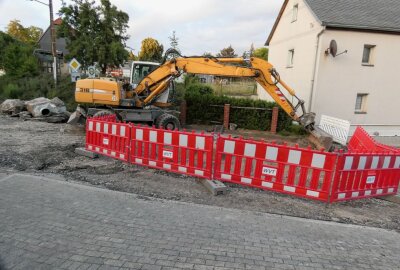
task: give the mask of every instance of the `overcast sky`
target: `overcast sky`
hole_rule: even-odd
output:
[[[256,47],[263,46],[277,16],[283,0],[162,0],[110,0],[118,8],[128,13],[130,18],[128,31],[130,38],[127,45],[135,49],[135,55],[140,49],[140,41],[147,37],[152,37],[160,41],[167,49],[169,45],[169,37],[175,29],[179,42],[179,47],[184,55],[198,55],[207,52],[216,53],[221,49],[230,45],[241,55],[243,51],[248,49],[253,42]],[[8,22],[13,19],[19,19],[24,26],[34,25],[46,29],[49,23],[48,7],[36,2],[32,2],[28,0],[0,0],[0,27],[4,32]],[[53,0],[55,13],[57,13],[61,5],[61,0]]]

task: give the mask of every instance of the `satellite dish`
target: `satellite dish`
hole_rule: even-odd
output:
[[[337,53],[337,44],[335,40],[331,40],[329,48],[329,53],[334,57],[336,57]]]

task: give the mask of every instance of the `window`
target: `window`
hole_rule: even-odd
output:
[[[358,93],[360,94],[357,94],[355,106],[355,113],[366,113],[366,106],[367,98],[368,94],[362,93]]]
[[[374,45],[369,45],[365,44],[364,47],[362,59],[362,64],[365,65],[373,65],[373,53],[376,46]]]
[[[292,22],[293,22],[297,21],[298,9],[298,4],[296,4],[293,6],[292,15]]]
[[[288,51],[288,54],[287,67],[293,67],[294,57],[294,49],[292,49]]]
[[[135,64],[132,76],[132,82],[133,84],[137,84],[146,76],[153,71],[159,66],[157,65],[153,65],[139,64]]]

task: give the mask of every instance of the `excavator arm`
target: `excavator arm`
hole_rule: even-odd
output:
[[[199,74],[205,74],[209,75],[231,77],[254,78],[285,112],[293,119],[309,130],[313,130],[315,113],[306,113],[303,101],[296,96],[295,91],[291,88],[282,80],[277,72],[270,63],[262,59],[253,57],[248,60],[241,58],[225,58],[203,57],[178,57],[165,62],[142,80],[134,90],[134,95],[136,107],[143,107],[149,105],[161,94],[169,87],[171,81],[184,73]],[[288,94],[296,104],[294,104],[287,98]],[[285,94],[281,89],[285,89]]]

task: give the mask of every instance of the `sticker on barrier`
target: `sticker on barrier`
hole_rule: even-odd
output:
[[[323,201],[327,201],[335,164],[337,156],[332,153],[317,151],[284,145],[271,144],[259,141],[247,140],[241,138],[219,137],[217,140],[217,148],[215,157],[214,178],[220,180],[270,190],[291,194],[299,196]]]
[[[101,118],[90,118],[87,120],[86,133],[86,149],[93,152],[99,153],[99,154],[111,157],[116,158],[123,161],[128,161],[129,155],[130,129],[130,125],[123,123],[118,123],[114,120],[110,121],[111,118],[106,120],[100,117]]]
[[[332,192],[331,202],[338,201],[357,199],[379,196],[396,194],[398,188],[400,177],[400,154],[360,153],[355,154],[351,153],[346,153],[339,157]]]
[[[209,134],[180,131],[172,131],[142,126],[131,126],[130,158],[130,162],[135,164],[148,166],[177,173],[190,175],[203,178],[211,178],[213,153],[213,135]]]

